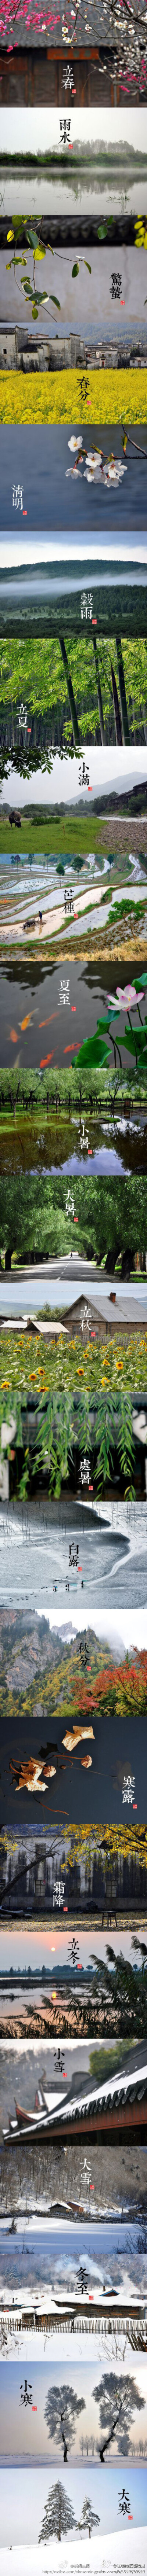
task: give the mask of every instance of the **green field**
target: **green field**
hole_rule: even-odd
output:
[[[37,809],[32,805],[32,812],[22,811],[21,829],[11,826],[3,808],[0,812],[0,855],[3,851],[10,858],[18,852],[23,857],[27,852],[33,856],[35,851],[38,858],[56,856],[87,856],[91,851],[100,858],[110,853],[123,858],[127,866],[133,835],[133,851],[138,851],[143,860],[147,842],[147,817],[142,815],[133,816],[119,812],[97,816],[90,806],[87,813],[64,808],[58,815],[54,807],[48,811],[48,816]],[[21,811],[21,781],[20,783],[20,813]],[[11,790],[11,804],[13,799]]]
[[[36,820],[35,809],[32,808],[32,817],[22,814],[21,831],[15,826],[10,827],[9,821],[0,816],[0,852],[6,852],[8,857],[20,851],[21,857],[28,852],[34,855],[34,849],[39,861],[40,856],[63,855],[82,854],[87,855],[91,849],[100,856],[107,854],[109,843],[115,850],[115,830],[114,825],[112,833],[106,822],[106,830],[104,838],[104,827],[97,817],[88,812],[88,816],[82,815],[64,814],[54,818],[53,809],[46,820]],[[21,785],[20,787],[20,811],[21,809]]]

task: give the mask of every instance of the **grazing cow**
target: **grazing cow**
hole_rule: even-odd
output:
[[[11,828],[14,827],[17,829],[21,829],[21,817],[20,812],[17,811],[17,809],[11,809],[11,811],[8,818],[10,825]]]

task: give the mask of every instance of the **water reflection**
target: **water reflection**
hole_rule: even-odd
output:
[[[147,1114],[138,1110],[136,1117],[110,1117],[106,1120],[96,1117],[80,1120],[63,1112],[61,1117],[55,1106],[48,1118],[42,1115],[41,1126],[32,1106],[32,1111],[29,1117],[18,1107],[15,1123],[11,1116],[7,1127],[1,1120],[0,1133],[0,1156],[1,1178],[27,1174],[32,1179],[41,1173],[42,1178],[46,1178],[48,1172],[57,1177],[61,1174],[72,1184],[76,1176],[83,1176],[89,1172],[92,1178],[97,1175],[118,1176],[147,1173]],[[69,1212],[74,1213],[74,1201],[69,1187]]]

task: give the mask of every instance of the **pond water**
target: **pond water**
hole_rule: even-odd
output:
[[[67,1157],[63,1159],[61,1148],[60,1160],[51,1161],[50,1167],[52,1175],[59,1174],[62,1169],[63,1176],[68,1175],[72,1178],[86,1174],[90,1159],[91,1178],[100,1175],[109,1177],[116,1176],[121,1176],[127,1172],[129,1178],[132,1172],[147,1172],[147,1118],[143,1128],[138,1126],[121,1123],[115,1129],[113,1119],[111,1125],[99,1129],[99,1140],[92,1148],[89,1144],[89,1125],[85,1117],[85,1144],[79,1140],[77,1147],[72,1153],[70,1149]]]
[[[20,967],[10,965],[0,975],[1,1066],[39,1068],[42,1075],[45,1067],[69,1070],[83,1042],[96,1032],[97,1020],[107,1016],[108,994],[112,1003],[119,984],[122,991],[138,974],[138,961],[133,962],[133,974],[130,960],[124,961],[115,973],[108,960],[100,976],[94,963],[85,964],[72,958],[64,961],[63,968],[58,966],[38,967],[35,962],[20,972]],[[111,1033],[108,1065],[120,1071],[120,1061],[125,1074],[131,1063],[129,1047],[129,1025],[126,1008],[121,1010],[115,1026],[115,1013]],[[147,1007],[146,986],[142,997],[131,1010],[131,1026],[137,1030],[145,1020]],[[143,987],[143,974],[147,972],[142,960],[140,975],[140,994]],[[128,1050],[124,1046],[124,1026],[128,1024]]]
[[[109,1136],[107,1133],[107,1143],[104,1139],[95,1149],[91,1155],[91,1171],[92,1177],[98,1175],[121,1175],[122,1171],[126,1168],[123,1153],[119,1154],[116,1146],[112,1144],[111,1130]],[[84,1150],[83,1146],[83,1153],[80,1149],[72,1153],[70,1151],[68,1157],[65,1161],[58,1163],[51,1162],[51,1172],[53,1176],[56,1173],[60,1174],[61,1166],[62,1168],[63,1176],[69,1175],[74,1178],[78,1176],[83,1176],[87,1173],[88,1155],[91,1149]]]
[[[91,1178],[99,1174],[116,1175],[146,1172],[147,1164],[147,1108],[136,1110],[131,1118],[117,1114],[111,1116],[111,1104],[109,1117],[90,1116],[89,1112],[79,1113],[57,1112],[53,1109],[47,1116],[42,1113],[41,1120],[33,1110],[24,1118],[23,1110],[18,1108],[15,1124],[11,1115],[7,1125],[1,1127],[0,1142],[0,1160],[1,1180],[27,1174],[28,1180],[40,1175],[45,1178],[49,1172],[54,1176],[82,1177],[88,1170]]]

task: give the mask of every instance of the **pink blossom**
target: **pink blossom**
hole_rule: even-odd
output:
[[[118,1010],[130,1010],[130,1008],[137,1007],[139,1003],[143,1000],[143,990],[138,994],[134,985],[126,984],[125,988],[117,987],[115,996],[108,994],[107,996],[107,1000],[112,1007],[118,1012]]]

